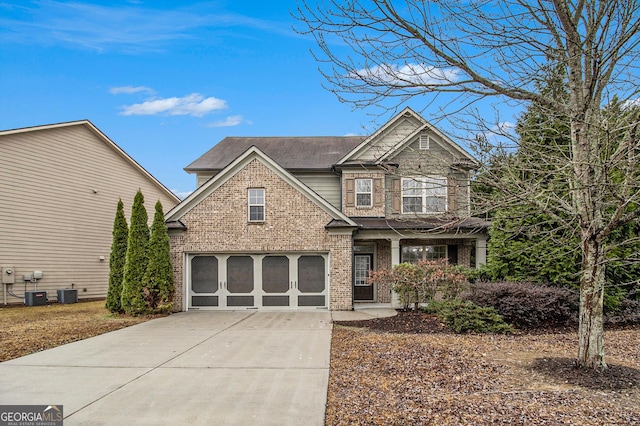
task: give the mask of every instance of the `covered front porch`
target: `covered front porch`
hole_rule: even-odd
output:
[[[354,218],[360,227],[354,237],[353,250],[353,305],[374,304],[383,304],[384,306],[399,307],[391,289],[381,285],[368,283],[370,271],[391,268],[399,263],[447,258],[450,264],[472,267],[479,267],[486,262],[486,247],[488,222],[473,218],[455,222],[438,219],[407,221],[371,218]]]

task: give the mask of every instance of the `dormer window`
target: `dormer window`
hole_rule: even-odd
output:
[[[429,150],[430,148],[430,136],[428,135],[420,135],[419,140],[419,149],[424,150]]]
[[[372,207],[372,179],[356,179],[355,189],[356,197],[356,207]]]

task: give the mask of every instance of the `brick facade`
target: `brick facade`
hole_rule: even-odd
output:
[[[181,311],[184,307],[185,278],[183,270],[186,253],[295,253],[300,252],[329,253],[329,308],[333,310],[351,309],[351,255],[352,245],[350,235],[331,235],[324,227],[333,219],[329,214],[258,160],[253,160],[181,217],[180,221],[188,228],[183,233],[170,233],[176,291],[174,308]],[[265,222],[249,223],[247,215],[247,194],[249,188],[265,188]]]
[[[375,269],[392,268],[392,261],[399,261],[401,252],[391,252],[407,245],[447,245],[449,256],[459,264],[470,266],[476,242],[486,238],[481,229],[430,232],[428,227],[396,226],[400,222],[436,219],[454,222],[469,215],[469,173],[466,165],[473,163],[473,158],[407,107],[363,144],[361,139],[328,137],[298,138],[226,138],[186,169],[197,174],[198,190],[171,213],[167,220],[173,222],[180,221],[187,229],[182,231],[177,224],[170,233],[172,257],[176,287],[175,310],[184,310],[188,275],[186,268],[191,255],[204,254],[223,256],[229,254],[250,255],[257,260],[262,255],[286,255],[293,259],[299,254],[323,255],[329,276],[326,302],[330,310],[353,309],[353,275],[354,243],[364,253],[373,254]],[[402,213],[402,177],[438,176],[446,179],[446,212],[436,215],[428,212]],[[265,190],[265,221],[255,223],[248,220],[248,192],[249,188]],[[371,206],[357,206],[357,179],[372,179]],[[390,287],[381,285],[375,288],[374,301],[380,303],[394,303]],[[484,247],[475,255],[481,264],[485,257]],[[420,137],[427,137],[428,144],[421,144]]]

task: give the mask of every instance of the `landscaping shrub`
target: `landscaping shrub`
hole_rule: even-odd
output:
[[[394,266],[393,270],[380,270],[371,272],[368,282],[391,287],[398,295],[400,301],[406,309],[411,305],[416,312],[420,304],[431,301],[439,290],[445,299],[454,299],[467,286],[467,277],[463,272],[448,264],[448,259],[439,259],[437,260],[422,260],[415,263],[403,263]]]
[[[173,305],[174,288],[173,281],[173,268],[171,263],[169,237],[161,202],[157,200],[155,207],[154,219],[151,227],[148,251],[148,263],[146,271],[142,281],[145,294],[145,299],[151,311],[159,313],[168,312],[172,309]]]
[[[436,314],[441,321],[445,323],[448,327],[457,333],[473,332],[482,333],[511,333],[514,331],[512,327],[504,321],[502,317],[492,307],[481,307],[469,301],[455,300],[448,300],[444,301],[432,301],[424,310],[427,312]]]
[[[612,312],[605,312],[604,322],[608,325],[625,325],[640,324],[640,300],[636,300],[626,298],[621,300],[616,311]]]
[[[128,227],[126,219],[122,199],[118,201],[112,234],[112,243],[109,264],[110,269],[109,278],[109,284],[105,306],[110,312],[119,313],[123,311],[121,303],[122,287],[128,240]]]
[[[461,295],[461,299],[473,302],[478,305],[486,307],[493,307],[503,318],[507,322],[518,328],[530,328],[554,326],[565,324],[576,319],[579,306],[579,296],[575,291],[566,288],[550,287],[523,282],[516,283],[512,282],[476,282],[469,289]]]
[[[148,216],[144,204],[144,197],[140,190],[135,195],[132,210],[125,262],[121,298],[122,310],[126,313],[133,316],[147,314],[149,310],[144,297],[143,286],[142,280],[147,268],[148,261],[149,229],[147,224]]]

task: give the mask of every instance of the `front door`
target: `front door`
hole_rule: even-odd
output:
[[[374,301],[374,285],[368,282],[373,262],[373,254],[356,254],[354,257],[354,301]]]

